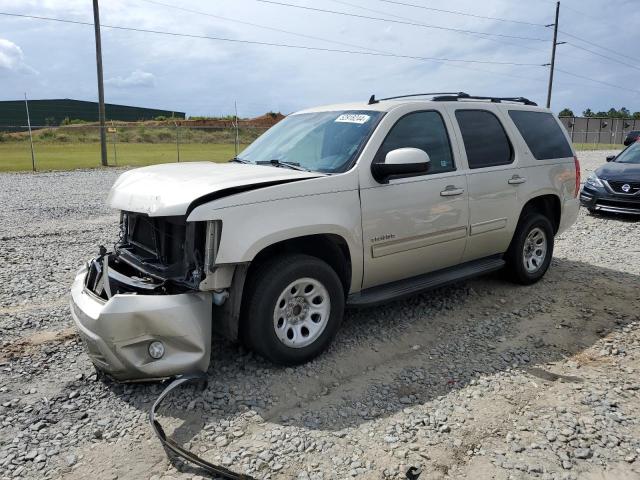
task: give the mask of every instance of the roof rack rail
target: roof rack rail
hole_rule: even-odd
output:
[[[524,97],[494,97],[470,95],[464,92],[437,92],[435,93],[422,93],[403,95],[384,98],[380,99],[376,99],[375,94],[371,96],[368,102],[369,105],[375,104],[381,101],[423,96],[431,96],[433,101],[457,101],[461,99],[464,100],[489,100],[493,103],[500,103],[504,101],[508,102],[521,103],[527,105],[536,106],[538,104]]]
[[[494,103],[502,103],[503,101],[517,103],[521,103],[525,105],[536,106],[538,104],[524,97],[498,97],[476,96],[465,94],[461,92],[461,94],[445,94],[436,96],[431,100],[436,101],[457,101],[461,99],[464,100],[488,100]]]
[[[463,97],[469,95],[463,92],[436,92],[434,93],[422,93],[403,95],[390,97],[379,99],[375,99],[375,94],[371,96],[368,102],[369,105],[378,103],[381,101],[391,100],[396,99],[413,97],[424,96],[432,96],[454,95]]]

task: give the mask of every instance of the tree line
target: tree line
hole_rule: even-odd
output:
[[[618,109],[612,107],[607,111],[601,111],[595,112],[588,108],[582,112],[582,117],[618,118],[629,119],[640,119],[640,111],[631,113],[631,111],[625,107]],[[564,108],[559,114],[560,117],[574,117],[576,116],[572,110],[568,108]]]

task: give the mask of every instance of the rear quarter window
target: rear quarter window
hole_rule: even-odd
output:
[[[572,157],[573,153],[569,144],[560,126],[551,113],[520,110],[510,110],[509,115],[516,126],[534,157],[538,160],[547,160],[551,159]]]

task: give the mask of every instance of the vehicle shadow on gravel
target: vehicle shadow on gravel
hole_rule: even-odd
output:
[[[202,391],[195,386],[183,387],[166,400],[160,414],[171,425],[179,424],[172,434],[179,443],[212,441],[222,433],[237,427],[240,436],[263,422],[252,419],[254,411],[271,424],[297,426],[308,430],[337,431],[375,419],[390,416],[408,407],[426,403],[453,390],[473,385],[481,377],[521,368],[542,381],[581,381],[577,378],[564,378],[549,372],[549,364],[573,357],[579,362],[597,361],[583,352],[604,336],[639,319],[640,303],[637,294],[640,276],[564,259],[554,258],[552,267],[543,281],[528,287],[513,285],[497,274],[461,283],[375,308],[348,311],[343,326],[330,349],[316,361],[294,368],[278,367],[222,339],[214,339],[212,360],[206,388]],[[109,383],[112,392],[140,410],[146,410],[154,395],[161,393],[158,385],[121,385]]]

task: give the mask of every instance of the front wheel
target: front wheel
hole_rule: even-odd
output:
[[[338,329],[342,319],[345,300],[343,286],[334,270],[322,260],[308,255],[293,254],[275,258],[260,266],[248,280],[243,311],[243,337],[247,346],[275,363],[290,365],[303,363],[317,356],[328,346]]]
[[[537,213],[526,215],[520,220],[513,239],[506,256],[508,273],[515,282],[526,285],[535,283],[543,277],[550,264],[554,246],[554,234],[552,225],[547,217]]]

